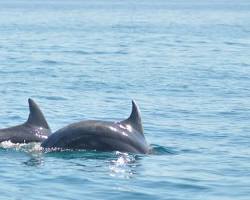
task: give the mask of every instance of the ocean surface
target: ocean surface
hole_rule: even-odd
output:
[[[0,127],[4,128],[25,122],[29,114],[27,99],[31,97],[39,104],[53,131],[80,120],[91,119],[118,121],[127,118],[131,111],[131,100],[134,99],[140,107],[146,138],[152,149],[152,153],[148,155],[138,155],[115,152],[106,152],[84,151],[43,153],[38,143],[25,145],[6,142],[0,144],[0,199],[17,200],[27,199],[38,200],[80,200],[114,199],[125,200],[131,199],[184,200],[250,200],[250,1],[243,0],[93,0],[0,0]]]

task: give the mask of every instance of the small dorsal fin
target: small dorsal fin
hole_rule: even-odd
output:
[[[141,118],[139,107],[137,105],[133,99],[132,102],[132,111],[128,119],[125,120],[120,123],[127,124],[131,125],[134,129],[135,129],[141,133],[143,134],[143,130]]]
[[[29,116],[29,117],[26,123],[28,124],[37,126],[42,127],[47,129],[51,129],[50,128],[42,112],[39,107],[33,100],[29,98],[28,100],[30,113]]]

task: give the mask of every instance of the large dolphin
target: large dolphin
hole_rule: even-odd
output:
[[[82,121],[75,123],[69,125],[57,131],[48,137],[41,145],[43,148],[62,149],[70,149],[77,150],[81,149],[103,151],[115,151],[137,153],[149,153],[149,147],[144,137],[143,130],[139,108],[133,100],[132,102],[132,112],[129,118],[123,121],[117,122],[109,122],[105,121],[93,120]]]
[[[51,132],[50,128],[43,114],[36,103],[31,99],[28,99],[30,113],[27,121],[24,123],[20,125],[15,126],[3,129],[0,129],[0,142],[6,141],[10,141],[13,143],[22,143],[37,142],[41,142],[45,140]]]

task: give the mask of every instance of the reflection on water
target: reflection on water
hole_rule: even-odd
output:
[[[54,151],[43,154],[47,157],[55,158],[58,159],[71,160],[71,164],[72,164],[78,168],[79,170],[91,173],[98,168],[107,168],[109,171],[109,175],[113,177],[130,178],[135,174],[136,174],[136,168],[140,165],[139,162],[140,158],[138,155],[118,152],[105,152],[91,151],[81,150],[77,151],[67,150],[69,151],[64,151],[56,152]],[[90,161],[94,161],[94,163],[92,162]],[[105,166],[102,165],[105,164]],[[90,167],[91,164],[91,169]]]
[[[37,167],[43,164],[44,162],[43,156],[41,154],[35,155],[37,154],[31,154],[29,155],[30,157],[27,161],[23,162],[25,165],[33,167]]]
[[[74,151],[70,150],[60,151],[45,151],[40,147],[40,143],[20,144],[15,144],[7,141],[1,143],[0,147],[7,150],[13,150],[23,152],[25,152],[28,157],[28,159],[22,162],[24,165],[32,167],[38,167],[45,164],[45,159],[49,158],[53,159],[53,162],[57,162],[62,159],[69,163],[76,168],[87,173],[91,173],[99,168],[106,169],[108,174],[112,177],[123,178],[128,179],[132,178],[137,174],[138,174],[137,170],[140,165],[140,160],[146,155],[140,155],[127,153],[117,152],[103,152],[82,150]],[[177,154],[177,150],[158,145],[153,144],[151,147],[151,155],[160,155]]]

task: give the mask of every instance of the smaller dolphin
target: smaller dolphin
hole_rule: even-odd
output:
[[[111,122],[96,120],[91,120],[83,121],[71,124],[57,131],[53,134],[48,137],[41,145],[44,148],[67,149],[79,150],[80,149],[92,150],[103,151],[116,151],[136,153],[144,153],[144,154],[149,152],[149,148],[144,136],[140,113],[139,108],[133,100],[132,102],[132,112],[129,118],[123,121],[119,122]]]
[[[29,107],[30,112],[28,120],[23,124],[3,129],[0,129],[0,142],[6,141],[10,141],[13,143],[22,143],[37,142],[41,142],[45,140],[51,132],[50,128],[43,114],[36,103],[31,99],[28,99]]]

